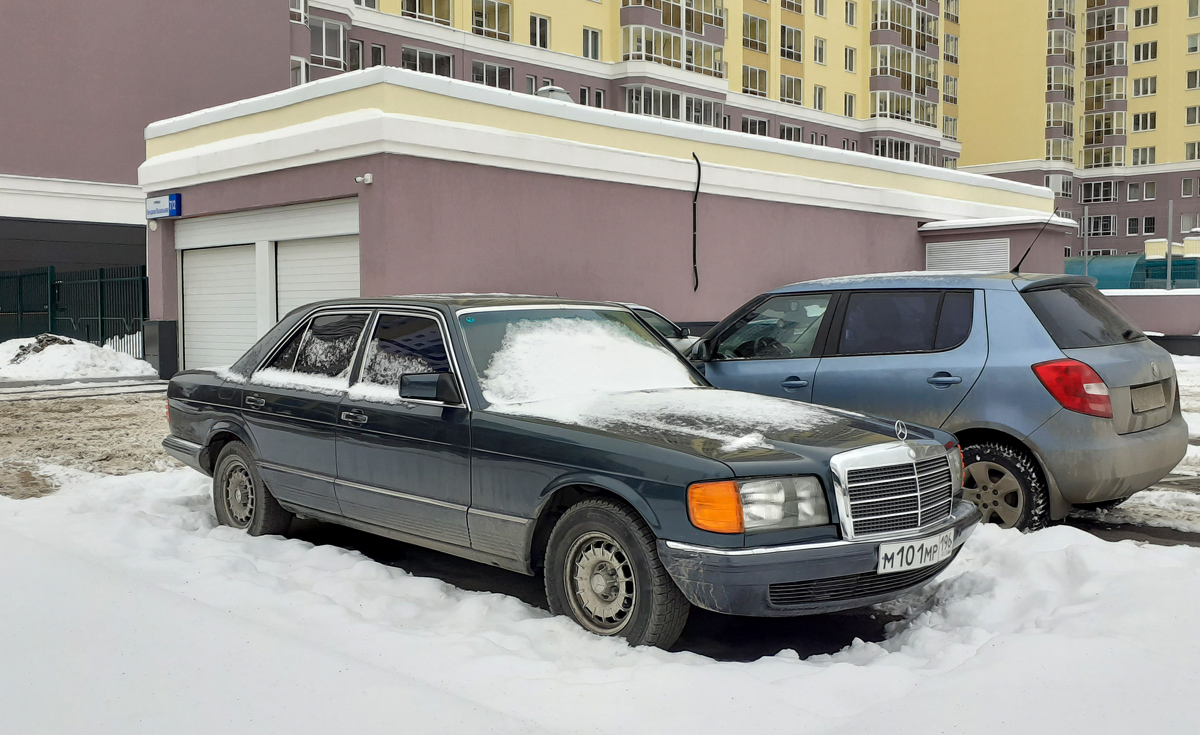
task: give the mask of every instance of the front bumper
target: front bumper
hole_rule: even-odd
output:
[[[1062,499],[1071,504],[1092,503],[1128,497],[1149,487],[1167,475],[1185,456],[1188,440],[1188,427],[1180,412],[1176,410],[1170,421],[1157,427],[1123,435],[1114,433],[1111,421],[1063,410],[1030,435],[1028,441],[1045,465]]]
[[[658,553],[669,573],[691,603],[710,611],[743,616],[800,616],[862,607],[894,599],[921,585],[941,572],[949,563],[893,574],[876,574],[879,541],[841,541],[803,545],[733,549],[717,549],[659,540]],[[946,522],[902,538],[889,538],[884,543],[925,538],[955,529],[955,556],[981,517],[975,505],[959,500]]]
[[[167,454],[182,462],[186,465],[205,474],[210,474],[203,468],[202,455],[205,449],[202,445],[187,441],[173,435],[169,435],[163,440],[162,445]]]

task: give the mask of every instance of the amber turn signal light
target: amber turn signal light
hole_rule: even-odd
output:
[[[699,529],[719,533],[744,533],[744,523],[740,494],[735,481],[719,481],[693,484],[688,489],[688,506],[690,521]]]

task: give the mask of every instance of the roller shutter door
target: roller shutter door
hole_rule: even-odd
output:
[[[1011,268],[1010,259],[1010,242],[1008,238],[996,239],[927,244],[927,260],[926,269],[932,271],[987,271],[1006,272]]]
[[[278,242],[276,251],[277,295],[277,313],[280,318],[296,308],[312,302],[328,299],[355,297],[360,295],[359,246],[358,235],[350,236]]]
[[[183,251],[182,255],[183,361],[185,369],[229,365],[242,355],[257,339],[255,248],[252,244]]]

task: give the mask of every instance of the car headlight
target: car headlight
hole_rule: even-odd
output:
[[[965,458],[961,445],[955,444],[947,447],[948,451],[947,458],[951,470],[952,490],[954,499],[961,499],[963,492],[963,485],[965,474]]]
[[[828,524],[830,520],[829,508],[820,481],[814,476],[799,476],[696,483],[688,487],[688,506],[690,519],[697,528],[720,533],[751,533]]]

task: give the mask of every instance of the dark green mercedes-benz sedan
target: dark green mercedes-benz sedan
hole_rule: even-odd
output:
[[[212,477],[218,521],[257,534],[285,533],[293,517],[319,518],[527,574],[543,573],[550,609],[601,635],[622,635],[635,644],[669,646],[683,630],[691,605],[735,615],[792,616],[857,607],[892,599],[930,580],[949,565],[980,516],[975,506],[961,499],[962,463],[960,448],[950,433],[774,398],[712,388],[665,340],[625,306],[535,297],[449,295],[332,301],[313,304],[290,313],[232,366],[184,372],[170,381],[168,453]]]

